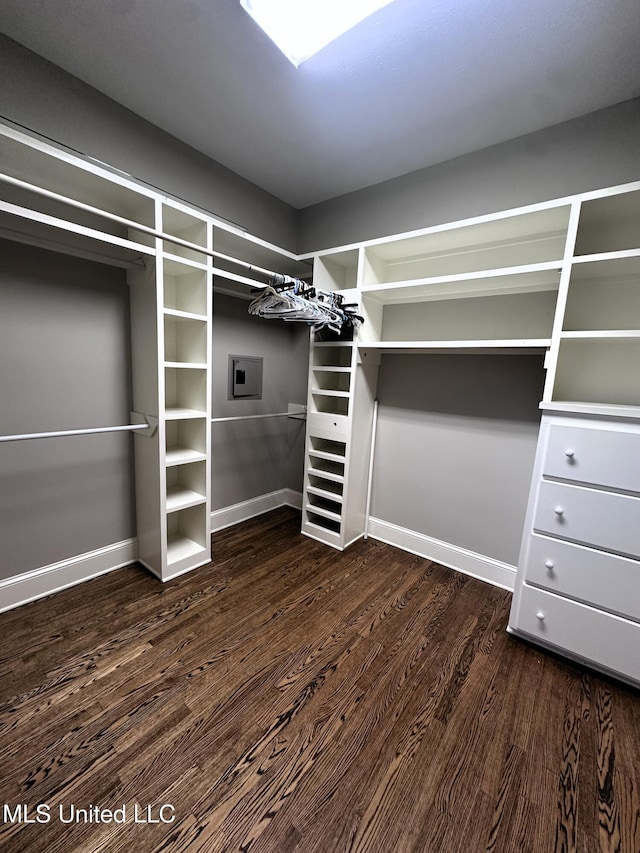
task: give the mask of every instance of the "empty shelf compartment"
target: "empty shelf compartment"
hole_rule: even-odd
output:
[[[164,327],[165,362],[170,362],[201,365],[207,363],[208,325],[205,320],[188,319],[173,315],[165,314]]]
[[[346,453],[346,443],[317,437],[311,435],[309,440],[311,453],[320,458],[331,460],[344,463]]]
[[[206,502],[206,462],[202,461],[197,463],[173,466],[167,469],[166,476],[166,511],[170,513]]]
[[[349,400],[348,396],[337,396],[340,392],[334,394],[312,391],[313,408],[316,412],[328,414],[342,415],[347,416],[349,408]]]
[[[207,222],[192,215],[172,205],[164,204],[162,209],[163,225],[163,232],[169,235],[177,237],[182,240],[207,249]],[[208,256],[170,241],[164,240],[164,251],[177,256],[202,263],[206,263]]]
[[[196,420],[183,420],[167,421],[166,426],[166,465],[170,466],[187,462],[191,462],[206,458],[206,426],[205,419],[200,418]]]
[[[182,313],[206,318],[208,314],[208,304],[209,294],[207,286],[207,273],[203,270],[195,270],[192,266],[173,260],[164,258],[163,264],[164,304],[165,310],[182,312]]]
[[[308,491],[341,502],[343,493],[343,483],[327,479],[319,474],[316,469],[315,473],[308,472]]]
[[[575,256],[640,249],[640,190],[618,193],[582,202],[575,251]]]
[[[167,517],[167,561],[170,566],[192,557],[196,559],[204,559],[210,552],[210,545],[206,520],[206,508],[203,504],[171,513]]]
[[[336,502],[309,492],[308,497],[307,509],[315,512],[320,515],[337,521],[341,521],[342,507],[341,503]]]
[[[341,526],[340,521],[329,518],[312,511],[308,506],[305,510],[307,519],[309,523],[330,531],[336,534],[340,534]]]
[[[203,369],[184,370],[177,368],[165,368],[165,396],[167,415],[170,416],[168,411],[173,409],[191,411],[198,413],[207,414],[207,371]]]
[[[494,269],[507,269],[512,267],[559,261],[563,259],[570,207],[566,205],[512,216],[502,216],[468,225],[434,229],[429,233],[385,242],[365,249],[364,285],[406,281]]]
[[[337,368],[321,368],[313,367],[314,387],[320,390],[335,392],[349,392],[350,386],[350,372],[336,372]]]
[[[332,346],[324,346],[316,344],[313,348],[313,367],[350,367],[352,358],[352,347],[348,345]]]

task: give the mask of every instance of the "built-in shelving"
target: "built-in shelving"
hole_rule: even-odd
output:
[[[560,260],[550,263],[514,267],[509,269],[469,272],[463,275],[459,274],[430,277],[409,281],[379,284],[364,285],[361,290],[362,294],[366,294],[382,304],[412,303],[444,299],[485,296],[495,296],[508,294],[558,290],[560,274]]]
[[[425,279],[489,271],[501,271],[516,267],[523,268],[529,265],[560,263],[563,257],[570,206],[562,205],[514,215],[502,215],[467,224],[451,225],[436,227],[415,235],[378,241],[365,247],[361,286],[394,283],[420,282]]]
[[[468,340],[412,341],[386,341],[368,342],[358,345],[361,351],[374,351],[398,354],[433,352],[451,352],[460,351],[467,354],[471,352],[482,353],[489,353],[494,350],[504,353],[508,351],[518,352],[523,350],[536,351],[548,349],[551,342],[551,338],[536,338],[538,339]]]
[[[317,538],[325,521],[332,521],[330,544],[343,547],[365,529],[364,497],[370,472],[366,471],[378,366],[384,356],[421,354],[499,356],[543,355],[547,379],[541,406],[546,410],[600,415],[613,418],[637,417],[640,410],[640,384],[637,380],[640,346],[640,185],[636,184],[388,237],[314,255],[314,283],[349,292],[349,301],[357,301],[365,322],[352,343],[313,336],[311,350],[307,460],[303,530]],[[339,435],[344,442],[345,469],[330,469],[331,461],[312,440],[316,436]],[[340,482],[327,486],[329,476],[340,476]],[[329,505],[331,489],[341,500]],[[357,435],[357,453],[351,449]]]
[[[189,464],[195,462],[202,461],[206,461],[206,455],[199,451],[188,448],[177,448],[175,449],[167,450],[165,457],[165,463],[167,467]]]
[[[314,285],[321,290],[332,291],[341,291],[356,288],[357,282],[358,249],[324,253],[314,258]]]
[[[548,402],[541,402],[540,407],[543,411],[571,414],[580,414],[593,415],[605,418],[636,420],[640,421],[640,406],[630,406],[611,404],[577,402],[562,400],[556,400]]]
[[[640,444],[640,227],[640,184],[592,194],[573,202],[578,221],[574,247],[568,240],[567,256],[554,323],[542,422],[509,624],[509,630],[638,684],[640,673],[636,655],[629,652],[640,640],[638,582],[640,575],[640,551],[636,534],[640,487],[635,460]]]
[[[353,342],[317,340],[312,350],[309,371],[309,413],[307,424],[306,466],[303,505],[303,532],[334,547],[344,547],[346,530],[344,486],[348,464],[348,436],[344,431],[351,402],[352,363],[354,356]],[[322,267],[321,275],[326,275],[326,268]]]

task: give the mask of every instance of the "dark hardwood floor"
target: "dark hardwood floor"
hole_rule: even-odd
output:
[[[593,851],[640,852],[640,693],[507,636],[508,593],[369,539],[341,554],[299,535],[299,514],[284,508],[214,536],[214,563],[163,586],[135,565],[0,616],[0,810],[0,851],[88,851],[263,851],[267,853],[407,853]],[[26,805],[28,819],[48,811],[49,822],[19,823]],[[105,822],[109,815],[96,809],[113,809],[123,823]]]

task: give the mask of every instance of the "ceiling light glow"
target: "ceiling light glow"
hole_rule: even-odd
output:
[[[329,43],[379,9],[389,4],[393,0],[240,0],[242,6],[278,47],[296,67]]]

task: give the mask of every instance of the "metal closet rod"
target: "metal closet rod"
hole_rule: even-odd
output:
[[[0,181],[16,186],[47,198],[67,204],[72,207],[113,221],[174,244],[193,250],[210,257],[221,259],[240,266],[247,270],[259,272],[270,277],[278,273],[219,252],[214,251],[126,218],[95,207],[2,173],[0,173]]]
[[[282,413],[248,415],[216,418],[211,418],[211,423],[219,423],[237,421],[253,420],[258,419],[276,418],[287,417],[297,419],[302,419],[306,418],[306,412],[281,412]]]
[[[142,424],[123,425],[72,430],[45,432],[22,434],[0,436],[0,442],[5,442],[69,436],[85,435],[99,433],[108,433],[122,431],[147,430],[151,429],[152,425],[148,423],[140,423]]]

